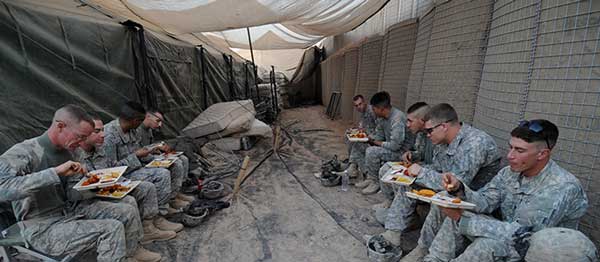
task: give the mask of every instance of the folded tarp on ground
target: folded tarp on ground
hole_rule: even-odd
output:
[[[248,130],[254,119],[254,115],[256,114],[252,100],[242,100],[240,101],[236,101],[213,104],[199,115],[182,130],[184,134],[193,138],[203,137],[204,136],[215,133],[220,132],[220,136],[224,136],[229,134]],[[223,134],[222,130],[228,131]]]

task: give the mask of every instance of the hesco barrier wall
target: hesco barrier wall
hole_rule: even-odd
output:
[[[362,94],[367,100],[378,91],[379,75],[381,64],[381,55],[383,43],[383,37],[376,37],[367,40],[367,41],[359,47],[359,54],[357,78],[356,94]]]
[[[379,89],[384,90],[390,93],[392,100],[392,104],[397,107],[403,109],[405,108],[409,77],[410,75],[410,69],[413,59],[417,34],[417,25],[416,20],[409,20],[390,27],[383,41],[383,47],[379,80]]]
[[[586,190],[590,206],[579,228],[598,245],[600,238],[600,180],[597,176],[600,172],[600,58],[600,1],[512,0],[482,1],[452,0],[437,5],[418,19],[414,26],[417,30],[411,34],[405,22],[391,27],[381,39],[371,39],[361,44],[358,49],[344,50],[342,85],[344,96],[357,82],[354,94],[362,93],[368,97],[378,90],[387,90],[392,94],[394,106],[404,109],[417,100],[432,103],[448,102],[457,109],[463,121],[470,122],[494,137],[502,151],[506,152],[510,132],[521,119],[546,118],[557,124],[560,130],[559,142],[553,153],[553,158],[562,166],[577,176]],[[344,120],[352,114],[351,103],[341,107]],[[359,56],[356,76],[354,62]],[[405,59],[412,53],[412,60]],[[412,40],[415,47],[409,48]]]

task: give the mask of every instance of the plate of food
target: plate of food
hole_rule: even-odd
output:
[[[369,140],[368,136],[364,131],[357,129],[351,129],[347,131],[346,135],[349,141],[354,142],[368,142]]]
[[[127,166],[119,166],[121,167],[116,167],[96,170],[89,172],[76,184],[73,188],[77,190],[87,190],[96,188],[115,184],[127,169]]]
[[[449,196],[444,193],[437,193],[432,190],[428,189],[422,189],[420,190],[413,190],[409,192],[406,192],[406,195],[411,198],[420,200],[429,203],[448,208],[473,209],[476,205],[472,203],[464,201],[457,197]]]
[[[184,153],[185,152],[177,151],[172,151],[170,152],[166,152],[159,155],[156,159],[173,159],[178,157]]]
[[[436,193],[435,191],[428,189],[423,189],[417,190],[413,189],[413,190],[405,192],[406,195],[411,198],[423,201],[429,203],[433,202],[432,201],[431,199]]]
[[[407,174],[408,169],[406,167],[402,166],[392,166],[381,179],[382,182],[387,183],[403,185],[411,185],[416,179],[416,177],[412,177]]]
[[[431,197],[431,203],[440,206],[448,208],[452,208],[467,209],[467,210],[474,209],[476,205],[472,203],[464,201],[459,198],[458,198],[451,196],[440,194],[439,193]]]
[[[155,159],[146,165],[146,167],[155,168],[168,168],[178,159],[174,158],[170,158],[172,159]]]
[[[128,194],[139,185],[140,181],[125,181],[123,182],[119,182],[113,185],[105,187],[99,188],[100,189],[96,192],[96,196],[104,198],[118,199],[122,199],[124,197]]]

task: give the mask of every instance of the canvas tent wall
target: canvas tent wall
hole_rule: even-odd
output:
[[[90,7],[73,1],[52,0],[40,3],[32,1],[1,1],[0,13],[0,66],[4,78],[0,86],[3,91],[0,98],[3,104],[2,125],[0,129],[0,152],[26,138],[38,135],[49,125],[54,109],[68,103],[80,104],[99,114],[107,120],[115,117],[120,105],[127,100],[138,100],[149,106],[157,106],[165,110],[168,130],[171,134],[180,129],[190,120],[210,104],[233,99],[233,93],[242,94],[245,87],[241,83],[254,86],[254,74],[241,74],[240,67],[248,66],[245,62],[236,60],[228,66],[225,62],[223,55],[210,46],[197,47],[141,28],[134,23],[121,24]],[[233,76],[227,73],[233,65]]]

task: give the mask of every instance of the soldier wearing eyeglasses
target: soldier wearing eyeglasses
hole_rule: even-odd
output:
[[[411,188],[422,187],[429,188],[435,191],[442,191],[441,181],[442,173],[451,172],[462,181],[473,188],[479,188],[489,181],[499,170],[501,157],[494,139],[486,133],[467,124],[459,121],[458,115],[451,105],[444,103],[432,106],[424,117],[425,123],[424,130],[434,146],[432,164],[412,164],[408,170],[409,175],[417,177]],[[404,194],[397,194],[387,214],[385,238],[400,244],[402,232],[406,231],[413,222],[416,205],[416,200],[409,198]],[[443,221],[443,215],[438,208],[432,207],[421,230],[418,245],[408,257],[423,257],[434,238]]]
[[[424,261],[436,262],[441,261],[522,261],[528,248],[524,243],[528,234],[550,227],[561,227],[577,229],[580,218],[585,214],[588,204],[587,197],[577,178],[551,159],[552,150],[556,144],[559,132],[557,127],[548,120],[537,119],[523,122],[512,130],[507,157],[509,165],[501,170],[491,182],[477,191],[454,174],[443,174],[442,187],[449,192],[477,205],[472,212],[459,209],[440,208],[447,217],[434,240]],[[497,208],[500,212],[499,219],[489,215]],[[567,258],[565,261],[582,261]],[[467,240],[472,242],[467,245]]]

